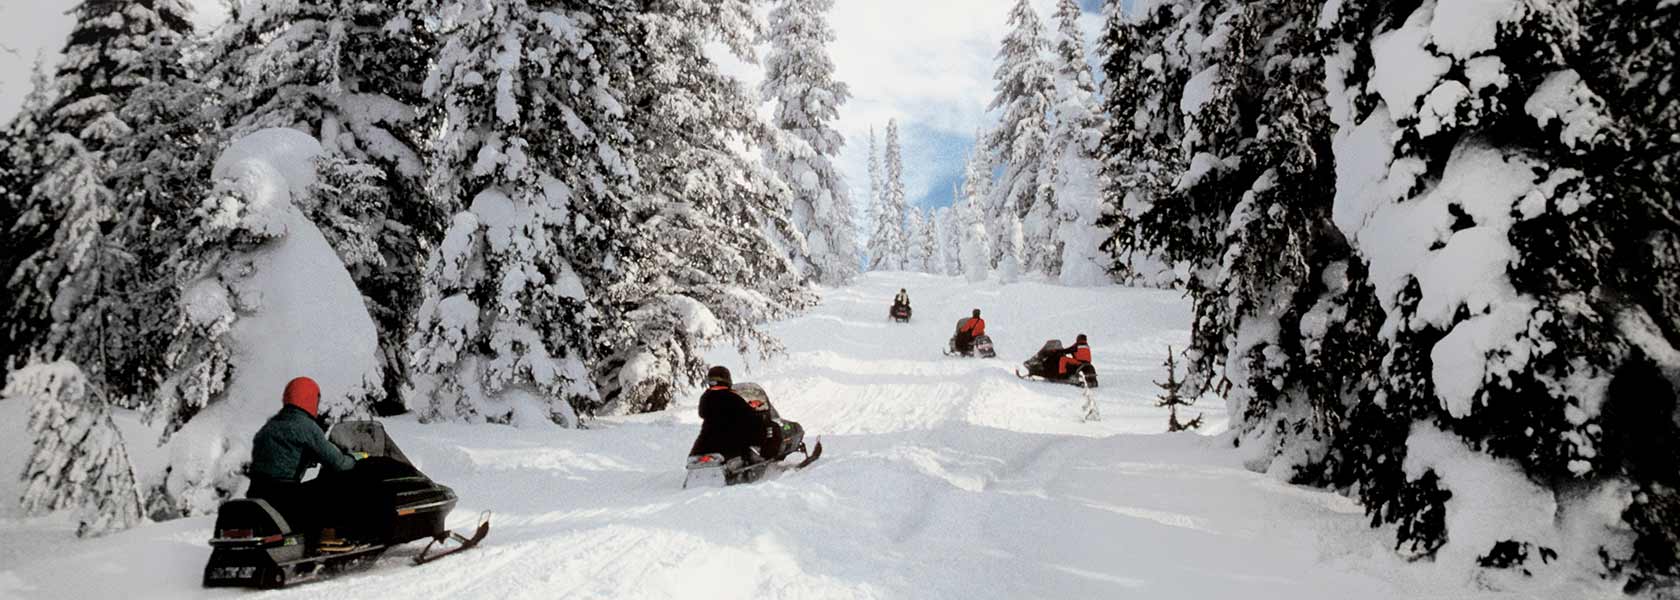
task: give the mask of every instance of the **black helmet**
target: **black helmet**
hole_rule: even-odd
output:
[[[981,316],[981,310],[977,308],[972,310],[972,316],[977,318]]]
[[[906,289],[902,288],[900,289],[900,293],[906,293]]]
[[[1083,334],[1078,334],[1077,339],[1077,343],[1087,343],[1087,335]]]
[[[706,380],[709,385],[717,385],[728,386],[732,385],[732,376],[729,370],[722,365],[711,367],[706,374]]]

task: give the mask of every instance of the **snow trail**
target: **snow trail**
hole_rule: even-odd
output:
[[[827,447],[823,459],[807,470],[774,475],[756,485],[683,491],[682,459],[698,428],[692,395],[666,413],[597,421],[590,430],[415,423],[410,417],[387,420],[392,435],[429,476],[456,489],[462,498],[450,524],[466,529],[483,509],[495,511],[492,534],[483,547],[422,568],[407,567],[420,544],[393,549],[372,569],[271,594],[275,598],[1058,598],[1327,598],[1498,597],[1398,560],[1350,500],[1247,472],[1224,436],[1164,433],[1166,413],[1152,405],[1167,345],[1184,345],[1189,306],[1173,291],[985,283],[913,274],[870,274],[850,288],[827,290],[821,308],[773,327],[789,347],[787,356],[752,366],[728,352],[713,353],[742,380],[764,384],[783,416],[799,421]],[[98,540],[75,541],[61,519],[25,519],[0,511],[0,598],[229,597],[240,593],[198,588],[211,518],[196,518],[151,525]],[[1010,372],[1051,336],[1067,340],[1087,332],[1104,385],[1097,393],[1104,420],[1082,424],[1080,389],[1018,379]],[[957,320],[982,308],[1000,357],[992,360],[946,358],[940,353]],[[908,288],[916,311],[911,324],[892,324],[885,315],[894,291]],[[1224,430],[1223,402],[1198,403],[1212,433]],[[17,408],[0,404],[0,418]]]

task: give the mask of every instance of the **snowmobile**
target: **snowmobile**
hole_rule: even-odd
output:
[[[1035,355],[1023,363],[1028,373],[1022,374],[1018,369],[1015,374],[1022,379],[1038,379],[1087,388],[1098,388],[1097,374],[1094,366],[1088,363],[1082,365],[1072,373],[1064,374],[1057,373],[1059,360],[1064,346],[1060,340],[1053,339],[1047,341]]]
[[[367,543],[335,551],[324,551],[311,545],[302,531],[293,530],[284,516],[264,499],[238,499],[225,502],[219,508],[211,543],[213,551],[203,573],[203,587],[254,587],[272,589],[336,574],[372,561],[391,547],[430,537],[430,541],[413,562],[421,565],[477,545],[489,534],[489,513],[482,514],[477,528],[468,536],[445,528],[445,519],[458,501],[452,488],[435,483],[419,472],[388,436],[380,423],[372,421],[348,421],[334,426],[328,440],[349,452],[367,453],[347,475],[365,483],[369,503],[363,515],[383,515],[383,519],[357,523],[359,541]]]
[[[808,449],[804,441],[804,429],[799,423],[782,418],[769,401],[766,391],[756,383],[744,382],[733,385],[732,389],[741,396],[763,421],[762,437],[758,444],[749,446],[747,457],[726,458],[720,453],[690,455],[687,460],[684,487],[720,487],[757,481],[771,469],[793,454],[803,454],[804,458],[791,468],[801,469],[815,462],[822,454],[822,445],[819,439]]]
[[[956,356],[971,357],[978,356],[982,358],[995,358],[996,354],[991,337],[983,334],[974,338],[971,342],[968,351],[962,351],[957,348],[957,334],[952,335],[944,352],[948,356]],[[958,331],[967,323],[969,319],[960,319],[957,324]]]
[[[889,310],[889,317],[893,320],[900,323],[906,323],[910,321],[912,313],[911,307],[905,303],[892,306]]]

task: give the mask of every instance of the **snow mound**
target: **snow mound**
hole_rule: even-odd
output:
[[[221,499],[244,485],[239,472],[249,459],[251,435],[279,407],[282,388],[294,377],[308,376],[321,385],[323,414],[344,415],[364,414],[368,393],[380,389],[381,379],[376,329],[359,292],[341,260],[317,228],[295,205],[315,183],[315,159],[322,149],[312,137],[291,129],[262,130],[235,142],[215,164],[214,176],[244,204],[230,214],[239,214],[238,227],[268,240],[224,260],[222,273],[196,283],[187,296],[187,313],[208,316],[230,309],[238,314],[225,338],[233,367],[226,391],[172,437],[165,487],[177,508],[193,514],[213,511]]]

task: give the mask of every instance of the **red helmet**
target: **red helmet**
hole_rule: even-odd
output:
[[[312,417],[317,417],[320,395],[320,390],[318,384],[308,377],[298,377],[288,383],[283,394],[283,404],[294,406],[302,409]]]

